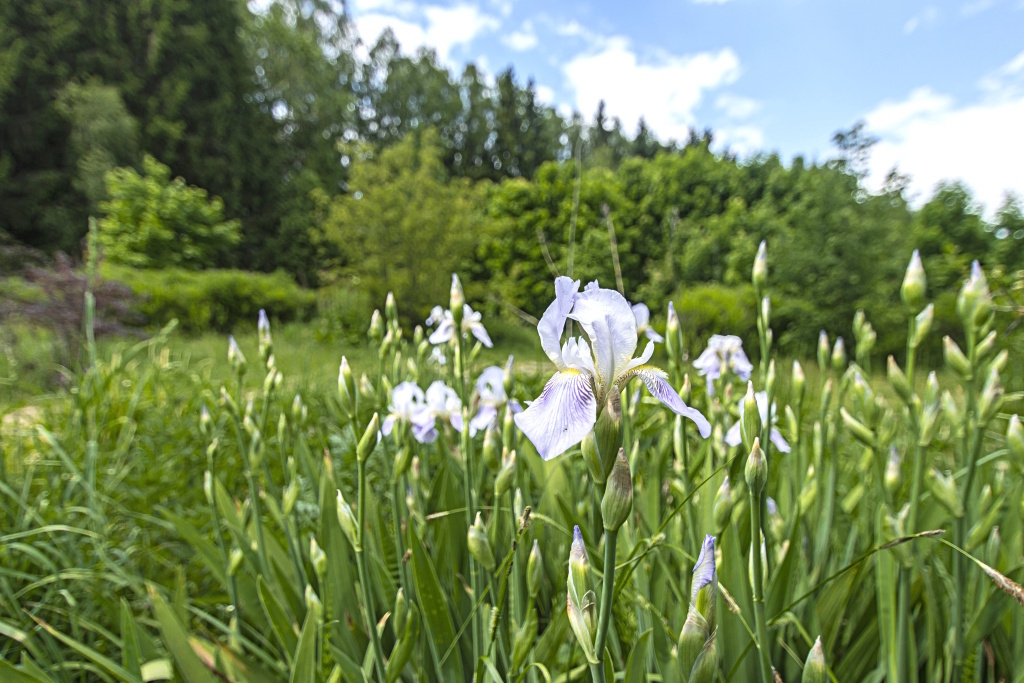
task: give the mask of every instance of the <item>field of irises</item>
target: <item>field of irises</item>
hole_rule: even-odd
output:
[[[104,355],[87,338],[87,360],[65,397],[39,410],[8,415],[0,442],[0,681],[177,681],[204,683],[383,681],[741,681],[1024,681],[1024,431],[999,380],[1010,359],[993,327],[993,303],[981,266],[966,274],[956,305],[966,345],[945,338],[943,381],[914,367],[933,320],[925,273],[915,253],[893,303],[907,310],[906,356],[870,371],[875,333],[863,313],[854,318],[852,344],[821,332],[816,368],[774,361],[768,252],[762,243],[752,268],[759,336],[754,365],[728,329],[710,338],[697,358],[687,358],[684,330],[670,305],[663,336],[650,326],[651,312],[615,290],[559,276],[537,330],[548,367],[525,373],[511,356],[505,366],[482,367],[477,356],[492,343],[483,318],[466,303],[458,276],[453,276],[450,301],[411,333],[401,327],[397,301],[390,297],[368,326],[377,364],[354,368],[342,357],[336,390],[295,393],[278,368],[270,322],[262,312],[256,326],[257,354],[247,359],[233,337],[227,345],[231,380],[222,384],[168,349],[167,332]]]

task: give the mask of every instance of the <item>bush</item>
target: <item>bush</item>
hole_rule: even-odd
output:
[[[106,174],[106,181],[109,198],[99,205],[105,215],[99,222],[99,238],[106,258],[109,262],[140,268],[180,267],[195,270],[224,264],[240,238],[238,220],[225,221],[223,203],[219,197],[209,198],[205,189],[187,185],[181,177],[171,179],[170,169],[152,157],[145,156],[142,175],[132,168],[117,168]]]
[[[752,287],[747,285],[733,287],[712,283],[685,287],[673,298],[681,327],[687,335],[686,343],[691,350],[700,351],[712,334],[729,334],[741,337],[748,352],[757,348],[756,299]]]
[[[193,272],[180,269],[144,270],[105,265],[103,276],[126,283],[143,300],[137,307],[150,324],[163,325],[176,317],[184,330],[194,332],[211,330],[230,331],[238,323],[254,323],[260,309],[265,309],[270,317],[282,321],[307,319],[315,311],[316,297],[314,292],[300,288],[287,272],[279,271],[269,274],[232,270],[212,270]]]

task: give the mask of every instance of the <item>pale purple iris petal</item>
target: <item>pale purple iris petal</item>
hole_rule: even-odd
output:
[[[724,440],[727,445],[734,447],[739,445],[742,441],[741,425],[740,421],[736,421],[730,428],[725,435]]]
[[[482,343],[486,348],[492,348],[493,344],[487,332],[482,323],[476,322],[470,325],[470,331],[476,339]]]
[[[721,376],[721,368],[719,354],[709,345],[693,363],[694,367],[698,369],[698,374],[702,376],[706,376],[708,380],[714,380]]]
[[[482,401],[487,402],[502,402],[505,400],[504,383],[504,369],[498,366],[490,366],[482,370],[474,386]]]
[[[486,429],[493,424],[497,416],[497,409],[492,405],[482,405],[475,416],[470,421],[470,433],[472,437],[478,432]]]
[[[523,408],[521,404],[515,399],[511,399],[508,403],[514,415],[523,412]]]
[[[644,328],[649,324],[650,316],[649,308],[644,303],[638,303],[631,306],[631,309],[634,315],[636,322],[638,328]]]
[[[590,341],[594,354],[597,372],[601,382],[611,382],[629,364],[637,345],[637,332],[636,321],[627,301],[622,295],[613,290],[595,288],[586,290],[578,296],[569,317],[579,322]]]
[[[750,377],[753,367],[742,348],[739,348],[732,351],[730,358],[731,366],[736,375],[743,381],[748,381]]]
[[[439,325],[429,337],[429,342],[434,345],[446,343],[451,339],[454,332],[454,321],[447,316]]]
[[[699,432],[703,438],[707,438],[711,432],[711,425],[705,417],[699,410],[687,406],[666,380],[666,373],[659,369],[648,366],[642,366],[631,370],[631,374],[620,379],[620,384],[634,376],[640,377],[643,381],[652,395],[675,412],[691,420],[697,425]]]
[[[545,311],[538,325],[538,331],[542,347],[546,354],[559,369],[564,369],[565,365],[562,360],[560,339],[565,327],[565,322],[573,306],[575,298],[580,286],[580,282],[561,275],[555,281],[555,299]]]
[[[534,445],[543,459],[548,460],[560,454],[581,441],[594,426],[597,416],[597,402],[593,390],[591,379],[587,374],[576,371],[568,370],[558,372],[549,380],[540,396],[524,411],[515,416],[515,423]]]
[[[420,443],[426,444],[435,441],[438,435],[432,419],[430,424],[422,425],[414,423],[411,430],[414,438]]]
[[[388,415],[385,419],[381,427],[381,431],[384,436],[389,436],[392,432],[394,424],[397,418],[393,415]]]
[[[698,591],[705,586],[710,584],[716,579],[715,552],[714,544],[716,539],[711,535],[706,535],[697,561],[693,570],[693,577],[691,595],[691,603],[695,604]]]
[[[647,327],[644,333],[647,338],[653,342],[662,343],[664,342],[664,338],[659,334],[651,327]]]
[[[454,413],[449,416],[449,421],[452,426],[457,432],[461,433],[463,428],[463,419],[461,413]]]
[[[780,453],[789,453],[791,449],[788,443],[777,429],[773,427],[770,431],[770,439]]]

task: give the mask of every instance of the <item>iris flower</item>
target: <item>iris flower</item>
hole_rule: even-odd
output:
[[[649,341],[640,357],[633,357],[638,341],[636,319],[626,299],[616,291],[600,288],[596,280],[580,292],[580,283],[562,275],[555,280],[555,301],[549,305],[537,326],[542,348],[557,368],[541,394],[525,411],[515,416],[516,425],[531,441],[543,459],[551,459],[580,442],[592,429],[612,387],[622,388],[634,377],[641,378],[651,393],[675,412],[694,421],[705,439],[711,432],[710,424],[698,410],[688,407],[666,380],[666,372],[647,364],[654,351],[654,341]],[[585,334],[561,341],[567,318],[576,321]]]
[[[438,419],[449,423],[460,432],[462,427],[461,401],[453,388],[447,386],[443,381],[435,380],[427,389],[425,395],[427,410],[431,420]]]
[[[710,387],[713,380],[717,379],[727,372],[731,372],[744,381],[749,380],[753,367],[742,348],[742,340],[736,335],[712,335],[706,348],[694,362],[694,367],[698,369],[698,374],[707,378]]]
[[[435,418],[426,402],[423,390],[413,382],[407,381],[399,384],[392,390],[388,416],[384,420],[381,430],[384,436],[390,435],[393,430],[395,423],[400,421],[410,425],[412,435],[419,443],[431,443],[436,439]]]
[[[740,419],[734,423],[725,436],[725,442],[730,446],[738,446],[742,441],[742,421],[744,412],[743,403],[745,397],[741,397],[738,404]],[[772,408],[772,426],[769,433],[771,442],[775,445],[776,449],[782,453],[790,453],[790,446],[774,426],[777,421],[778,415],[773,403]],[[762,391],[754,394],[762,424],[768,423],[768,400],[766,392]]]
[[[636,322],[638,335],[643,334],[650,340],[659,343],[663,343],[665,339],[650,326],[650,311],[647,305],[642,303],[638,303],[631,306]]]
[[[505,370],[498,366],[490,366],[482,371],[475,385],[475,390],[479,400],[479,408],[476,414],[470,421],[470,432],[471,436],[495,424],[500,409],[509,403],[504,386]],[[522,412],[522,409],[518,402],[513,399],[510,404],[514,413]]]
[[[438,306],[433,309],[431,314],[425,322],[429,326],[434,324],[438,325],[429,338],[430,343],[436,345],[445,343],[451,340],[455,332],[455,325],[454,318],[450,310],[443,310]],[[467,304],[463,304],[463,316],[461,324],[461,331],[463,335],[471,334],[485,346],[490,349],[493,345],[486,330],[481,322],[481,312],[476,312]]]

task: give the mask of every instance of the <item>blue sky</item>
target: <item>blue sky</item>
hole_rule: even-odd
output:
[[[1024,197],[1024,0],[960,0],[936,3],[818,0],[683,0],[652,2],[508,0],[350,0],[349,8],[362,38],[371,44],[386,25],[392,27],[406,52],[430,45],[453,70],[472,60],[493,75],[512,64],[520,78],[534,77],[542,99],[566,113],[576,109],[591,119],[600,98],[631,133],[642,114],[661,139],[682,138],[688,126],[713,128],[720,148],[727,146],[743,155],[759,151],[778,151],[787,161],[798,155],[820,161],[832,154],[830,135],[862,119],[881,140],[873,153],[868,185],[874,187],[894,165],[912,177],[910,193],[920,201],[945,177],[965,180],[990,215],[1009,188]]]

